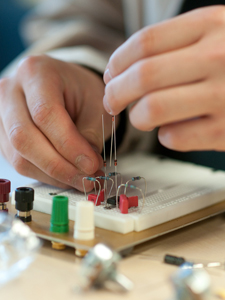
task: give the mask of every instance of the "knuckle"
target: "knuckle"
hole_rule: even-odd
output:
[[[0,91],[1,95],[3,92],[4,94],[8,83],[8,81],[10,79],[7,78],[4,78],[0,79]]]
[[[40,128],[44,126],[45,126],[46,128],[47,124],[51,123],[52,116],[54,115],[54,107],[51,105],[47,103],[42,101],[41,98],[39,101],[38,98],[35,102],[34,106],[32,107],[31,112],[32,118],[35,124]]]
[[[140,91],[148,92],[146,91],[154,90],[154,86],[157,84],[156,79],[154,74],[156,73],[153,61],[149,60],[151,61],[145,61],[139,62],[136,64],[136,68],[135,72],[136,74],[135,79],[140,90]]]
[[[141,90],[145,90],[147,81],[147,68],[145,63],[141,62],[139,64],[138,62],[136,74],[136,78],[138,85],[139,86]]]
[[[19,123],[14,123],[9,130],[8,135],[9,135],[9,139],[11,143],[16,150],[21,153],[26,153],[27,149],[29,150],[28,142],[28,138],[25,130],[25,126]]]
[[[210,47],[206,53],[205,60],[208,65],[212,64],[217,65],[218,63],[224,65],[225,65],[225,46],[223,45],[218,46],[220,47]]]
[[[58,142],[60,143],[57,145],[57,149],[59,153],[62,153],[68,149],[72,148],[71,147],[71,138],[66,138],[63,140]]]
[[[27,163],[26,159],[25,159],[20,155],[18,154],[20,153],[15,152],[12,158],[12,159],[11,163],[15,170],[20,174],[24,176],[28,175],[27,174]]]
[[[39,66],[45,57],[45,55],[37,55],[35,56],[28,56],[22,59],[19,64],[18,67],[17,72],[20,74],[25,72],[30,75],[35,74],[36,74],[38,66]]]
[[[225,7],[223,5],[219,5],[212,8],[208,8],[206,13],[206,17],[210,20],[211,24],[220,25],[221,25],[225,24]]]
[[[153,49],[155,43],[156,37],[155,38],[155,33],[154,29],[151,28],[150,30],[148,28],[141,30],[137,35],[137,45],[140,52],[143,57],[145,57],[149,55],[150,49]]]
[[[48,162],[46,166],[46,172],[50,177],[54,178],[58,178],[60,173],[60,163],[58,159],[53,159],[49,161]]]

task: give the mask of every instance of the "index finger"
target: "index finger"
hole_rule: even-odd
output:
[[[204,33],[204,26],[205,24],[202,11],[203,9],[199,9],[195,11],[190,12],[153,26],[146,27],[133,35],[113,53],[106,68],[104,76],[104,80],[106,84],[113,78],[120,74],[133,64],[138,61],[145,58],[186,47],[198,41]],[[208,11],[208,9],[203,10]]]

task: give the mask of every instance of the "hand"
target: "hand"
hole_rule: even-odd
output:
[[[146,27],[133,35],[113,53],[107,66],[104,78],[106,85],[104,103],[105,109],[112,115],[117,114],[130,104],[134,104],[129,113],[130,120],[134,127],[144,131],[149,131],[159,126],[159,139],[163,145],[169,148],[182,151],[199,150],[225,150],[225,13],[225,6],[215,6],[214,7],[199,9],[154,26]]]
[[[0,84],[0,134],[1,138],[0,149],[2,153],[20,174],[30,177],[55,186],[66,188],[71,186],[83,191],[82,178],[88,175],[92,175],[102,167],[102,159],[100,154],[102,149],[102,116],[104,112],[105,122],[105,135],[110,137],[111,125],[111,118],[105,111],[102,104],[102,100],[104,92],[104,83],[98,75],[86,69],[71,63],[62,62],[44,55],[29,57],[23,60],[15,73],[9,78],[1,79]],[[92,188],[92,183],[86,181],[85,185],[88,191]]]

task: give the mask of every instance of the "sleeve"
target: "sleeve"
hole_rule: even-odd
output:
[[[118,46],[124,42],[125,38],[123,20],[122,1],[118,0],[113,1],[109,0],[46,0],[32,10],[24,19],[21,25],[20,31],[25,43],[29,46],[27,50],[22,53],[2,72],[1,76],[7,76],[13,71],[20,60],[24,57],[31,55],[36,55],[45,53],[55,58],[65,61],[74,62],[95,69],[99,72],[103,72],[111,54]]]

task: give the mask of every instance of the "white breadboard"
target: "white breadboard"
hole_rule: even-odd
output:
[[[149,156],[142,154],[135,154],[121,157],[118,158],[118,170],[122,175],[122,179],[123,183],[135,176],[141,176],[146,178],[147,182],[147,190],[145,204],[144,208],[139,212],[142,206],[143,200],[138,190],[127,189],[127,195],[139,195],[139,208],[130,208],[128,214],[123,214],[116,208],[109,210],[105,210],[103,205],[95,207],[95,226],[124,234],[134,231],[141,231],[146,229],[196,211],[219,202],[225,200],[225,172],[221,171],[214,172],[212,169],[191,164],[168,159],[163,159],[153,156]],[[58,188],[40,183],[28,186],[35,188],[35,193],[34,210],[46,213],[51,214],[52,197],[49,193],[63,191]],[[69,196],[69,218],[75,221],[76,202],[85,200],[84,194],[73,189],[63,192],[63,195]],[[130,182],[143,190],[144,193],[145,187],[144,180]],[[121,193],[123,192],[123,188],[121,188]]]

